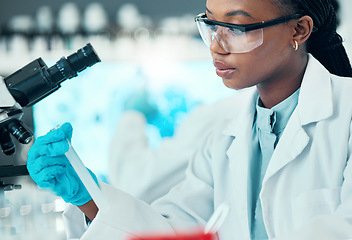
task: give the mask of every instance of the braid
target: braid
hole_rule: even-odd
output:
[[[352,77],[352,70],[351,65],[342,42],[342,37],[336,32],[337,26],[337,19],[336,12],[338,5],[336,0],[279,0],[279,6],[285,5],[286,10],[310,16],[313,20],[314,26],[313,31],[307,42],[307,52],[311,53],[318,60],[328,69],[330,73],[342,76]]]

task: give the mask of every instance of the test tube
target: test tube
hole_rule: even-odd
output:
[[[69,145],[69,150],[65,154],[69,161],[81,180],[90,195],[93,199],[98,208],[101,209],[104,204],[104,198],[102,193],[99,187],[94,180],[89,172],[72,146],[69,140],[67,140]]]

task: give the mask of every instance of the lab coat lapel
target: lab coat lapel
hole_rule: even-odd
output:
[[[292,161],[302,152],[309,142],[310,138],[309,137],[300,124],[297,112],[295,111],[292,115],[284,134],[282,136],[274,152],[270,161],[265,175],[263,181],[263,185],[267,180],[281,169],[290,162]]]
[[[236,107],[236,111],[240,112],[231,122],[223,132],[223,134],[235,137],[226,153],[228,157],[232,180],[232,192],[234,193],[233,200],[236,203],[232,205],[240,222],[242,230],[243,228],[245,233],[248,237],[250,236],[248,207],[248,194],[249,162],[251,142],[251,131],[253,123],[255,111],[255,101],[257,98],[256,88],[251,88],[253,89],[241,90],[245,92],[238,93],[242,95],[240,108]]]
[[[289,163],[297,158],[297,157],[305,148],[308,144],[310,139],[303,127],[305,125],[323,120],[331,116],[333,112],[333,104],[330,74],[316,59],[309,55],[309,62],[302,83],[297,107],[293,113],[275,150],[269,163],[267,171],[263,180],[263,185],[272,176]]]

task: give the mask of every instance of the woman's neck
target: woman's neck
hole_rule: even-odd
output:
[[[291,61],[297,64],[291,64],[290,69],[286,69],[283,74],[280,75],[283,77],[278,78],[274,81],[267,81],[263,83],[257,85],[258,93],[259,91],[260,98],[264,106],[265,107],[270,109],[290,96],[296,91],[300,88],[308,61],[308,56],[304,59],[301,58],[299,61]]]

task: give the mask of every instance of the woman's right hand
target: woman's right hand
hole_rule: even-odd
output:
[[[54,192],[57,196],[62,197],[65,202],[79,206],[87,203],[92,199],[82,182],[66,157],[65,154],[69,149],[68,139],[70,142],[71,140],[73,129],[70,123],[65,123],[60,128],[50,131],[45,135],[38,138],[28,152],[27,167],[29,174],[36,184],[41,188]],[[94,180],[98,183],[96,176],[88,169]]]

